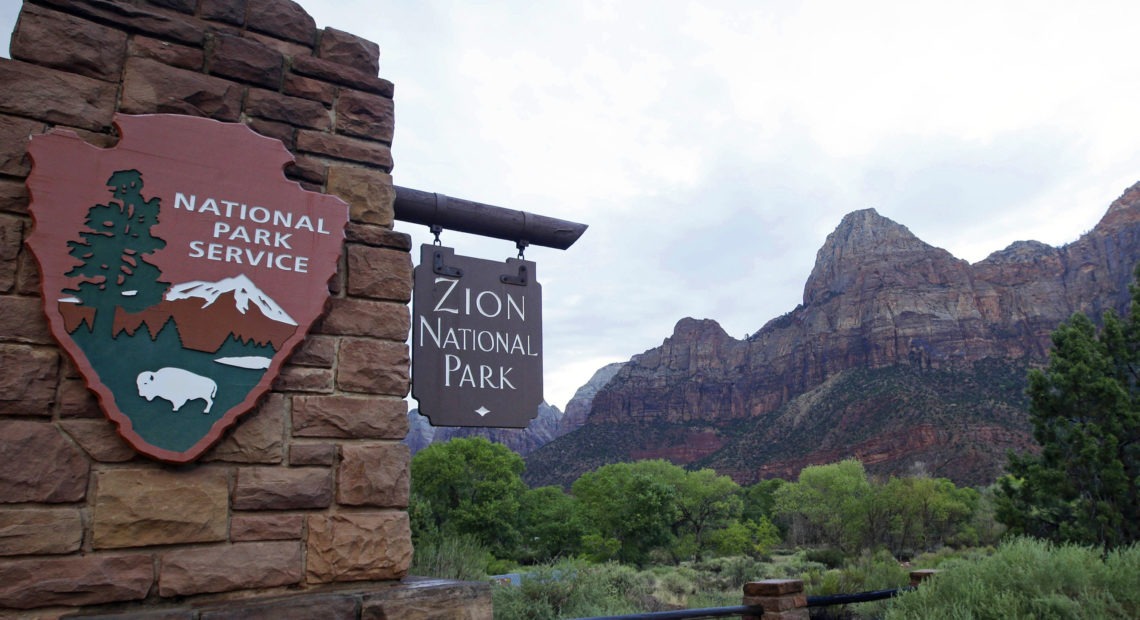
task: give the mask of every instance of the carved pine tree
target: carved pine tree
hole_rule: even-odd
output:
[[[160,271],[144,257],[166,246],[166,241],[152,236],[151,229],[157,223],[161,200],[156,197],[147,200],[142,196],[143,180],[138,170],[122,170],[112,174],[107,183],[113,198],[108,203],[89,207],[85,221],[86,229],[79,233],[82,240],[68,242],[70,256],[82,261],[64,275],[83,278],[73,289],[65,289],[64,293],[76,296],[82,306],[96,308],[94,333],[115,336],[112,332],[116,308],[120,307],[127,312],[138,312],[161,301],[170,283],[159,281]]]

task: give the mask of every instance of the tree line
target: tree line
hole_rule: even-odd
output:
[[[949,544],[974,544],[994,541],[998,533],[987,498],[975,489],[958,487],[950,480],[925,476],[881,479],[870,477],[860,462],[853,460],[805,468],[794,482],[775,479],[744,486],[710,469],[691,471],[660,459],[606,465],[579,477],[567,492],[556,485],[531,489],[522,481],[523,459],[505,447],[479,437],[456,439],[424,448],[412,460],[411,514],[414,540],[434,541],[444,537],[468,537],[479,542],[498,559],[525,564],[540,563],[564,557],[579,557],[637,565],[674,563],[714,556],[762,556],[779,543],[830,548],[851,555],[864,548],[887,548],[899,556]]]

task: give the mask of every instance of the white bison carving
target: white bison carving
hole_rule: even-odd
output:
[[[203,413],[209,413],[218,388],[214,380],[179,368],[165,367],[155,371],[144,371],[137,376],[137,386],[139,395],[151,402],[156,397],[168,400],[172,403],[175,413],[189,400],[202,399],[207,403]]]

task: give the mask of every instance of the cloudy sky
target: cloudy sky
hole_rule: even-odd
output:
[[[568,251],[531,247],[544,295],[546,398],[559,408],[596,369],[660,344],[681,317],[713,318],[739,338],[798,305],[817,250],[846,213],[871,206],[925,240],[973,263],[1019,239],[1034,239],[1059,246],[1095,226],[1111,201],[1140,178],[1140,58],[1135,45],[1140,2],[836,1],[827,2],[622,0],[566,1],[299,0],[321,26],[345,30],[380,43],[381,76],[396,83],[395,180],[396,184],[589,224],[586,234]],[[445,231],[441,241],[464,255],[499,260],[516,254],[513,244]],[[0,28],[9,33],[18,7],[17,0],[0,0]],[[398,223],[417,243],[431,241],[425,227]]]

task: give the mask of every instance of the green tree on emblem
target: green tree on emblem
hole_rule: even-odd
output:
[[[136,170],[122,170],[113,173],[107,182],[113,197],[109,203],[90,206],[85,221],[86,230],[80,231],[81,241],[68,241],[69,255],[81,262],[64,275],[82,279],[75,288],[63,292],[77,297],[81,306],[94,308],[96,313],[93,331],[97,334],[109,334],[114,337],[112,330],[116,308],[121,307],[127,312],[138,312],[160,302],[169,284],[158,280],[161,274],[157,267],[146,261],[144,257],[166,246],[166,241],[152,236],[151,229],[158,222],[160,198],[144,199],[141,193],[143,187],[142,174]]]

